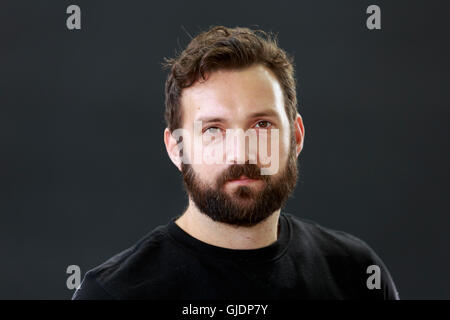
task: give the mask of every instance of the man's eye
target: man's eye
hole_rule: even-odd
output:
[[[259,121],[257,124],[257,126],[261,124],[264,124],[261,126],[259,126],[259,128],[263,128],[264,129],[268,128],[272,125],[269,121],[261,120],[263,121]]]
[[[210,127],[206,129],[205,128],[204,133],[212,134],[216,134],[220,133],[220,129],[217,127]]]

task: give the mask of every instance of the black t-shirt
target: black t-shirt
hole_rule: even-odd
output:
[[[201,241],[188,234],[175,223],[178,216],[173,218],[165,225],[160,226],[151,231],[131,247],[119,253],[86,273],[80,287],[74,294],[72,299],[156,299],[174,300],[185,299],[189,300],[200,299],[335,299],[399,299],[398,292],[387,268],[373,250],[363,241],[347,233],[326,228],[312,221],[298,218],[290,214],[281,212],[279,220],[279,234],[277,240],[270,245],[262,248],[237,250],[214,246]]]

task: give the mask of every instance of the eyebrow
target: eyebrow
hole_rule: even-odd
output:
[[[270,116],[274,117],[279,118],[278,114],[275,110],[271,109],[267,110],[250,114],[250,118],[254,118],[264,116]],[[226,122],[228,121],[224,118],[219,117],[215,116],[212,116],[214,117],[201,117],[195,120],[196,121],[202,121],[202,123],[221,122],[227,123]]]
[[[253,118],[263,116],[268,116],[279,117],[277,112],[276,111],[272,109],[268,109],[268,110],[260,112],[257,112],[250,115]]]

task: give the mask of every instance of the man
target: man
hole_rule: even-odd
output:
[[[245,28],[214,27],[196,36],[178,57],[165,61],[170,70],[166,83],[166,128],[164,134],[164,140],[169,157],[182,174],[184,185],[189,196],[189,203],[184,213],[173,217],[168,223],[151,231],[133,246],[87,272],[73,299],[398,299],[397,290],[385,265],[367,244],[350,234],[329,229],[312,222],[280,211],[294,189],[298,176],[297,159],[303,147],[305,131],[302,119],[298,112],[292,59],[280,48],[272,36]]]

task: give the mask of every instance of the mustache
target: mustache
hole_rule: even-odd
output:
[[[269,176],[265,175],[261,175],[261,169],[255,164],[233,164],[226,169],[224,173],[220,176],[217,182],[219,186],[221,186],[230,180],[234,180],[238,178],[243,175],[251,179],[260,180],[267,180]]]

